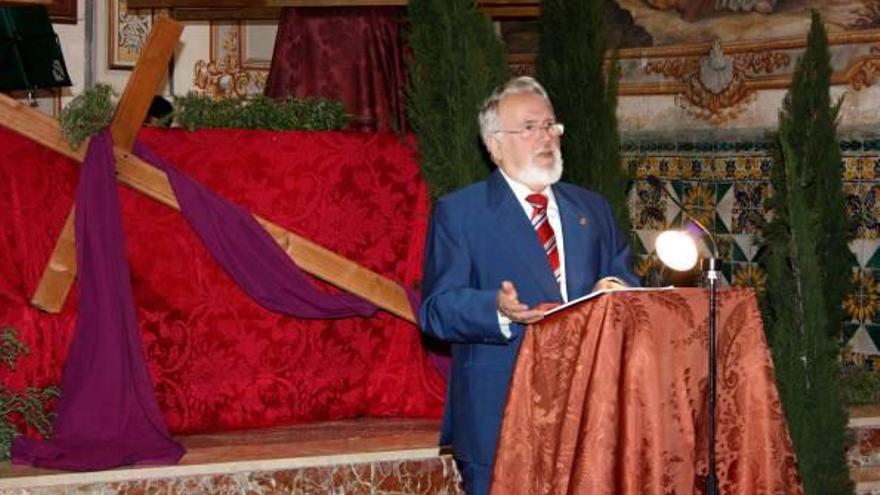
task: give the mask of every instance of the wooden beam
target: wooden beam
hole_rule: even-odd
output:
[[[385,6],[406,5],[408,0],[128,0],[127,5],[131,8],[252,8],[271,7],[275,8],[290,7],[340,7]],[[480,0],[478,4],[482,7],[502,7],[540,5],[541,0]]]
[[[151,103],[166,75],[168,66],[183,29],[183,25],[167,17],[157,18],[142,49],[125,89],[118,103],[111,127],[114,145],[126,150],[131,150],[138,131],[142,125]]]
[[[264,8],[269,7],[273,8],[292,7],[332,7],[349,6],[353,7],[370,6],[383,6],[406,5],[408,0],[128,0],[127,5],[131,8],[207,8],[211,9],[224,8]]]
[[[71,208],[64,225],[57,239],[51,256],[44,269],[39,283],[31,299],[31,303],[39,308],[52,313],[58,313],[62,308],[76,277],[77,269],[75,242],[74,208]],[[52,306],[47,309],[44,305]]]
[[[408,5],[408,0],[128,0],[127,4],[129,8],[162,8],[169,9],[173,17],[180,20],[217,20],[240,19],[275,19],[279,17],[281,9],[285,7],[359,7],[404,6]],[[495,18],[524,17],[537,17],[540,13],[541,0],[480,0],[479,8],[488,15]]]
[[[406,293],[402,286],[391,280],[296,234],[290,232],[262,217],[254,215],[254,217],[302,270],[369,301],[390,313],[414,323],[416,319],[410,307]],[[116,152],[118,179],[138,191],[170,207],[179,210],[179,206],[167,178],[166,174],[129,153],[117,148]]]
[[[281,8],[265,7],[260,8],[218,8],[214,9],[204,8],[177,8],[169,9],[170,15],[174,18],[181,21],[224,21],[247,20],[276,20],[280,18]]]
[[[152,100],[165,76],[167,65],[174,51],[184,25],[166,17],[160,17],[153,25],[132,74],[120,100],[110,128],[114,140],[114,144],[124,150],[130,151]],[[34,306],[51,313],[57,313],[61,311],[67,296],[75,279],[77,269],[75,248],[74,213],[71,209],[42,275],[31,301]]]
[[[364,298],[388,312],[411,322],[416,322],[403,287],[391,280],[262,218],[255,216],[273,238],[303,270],[340,288]],[[0,123],[76,161],[82,161],[84,151],[72,150],[63,138],[56,121],[10,97],[0,94]],[[115,152],[117,163],[118,180],[138,191],[172,208],[179,209],[166,175],[161,171],[144,162],[127,151],[117,148]]]

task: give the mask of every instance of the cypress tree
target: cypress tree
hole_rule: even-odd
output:
[[[410,78],[408,110],[412,125],[418,138],[421,155],[420,165],[434,198],[483,178],[490,169],[487,155],[482,148],[477,117],[481,104],[494,88],[506,80],[509,73],[505,51],[488,18],[478,10],[475,0],[410,0],[408,10],[411,25],[409,38],[412,54],[409,62]]]
[[[765,316],[782,401],[798,460],[806,494],[828,495],[853,493],[845,458],[847,418],[839,395],[838,341],[843,320],[842,301],[850,274],[846,219],[842,186],[840,151],[836,137],[836,120],[840,103],[832,105],[829,93],[831,71],[825,30],[818,14],[813,12],[807,48],[794,73],[791,89],[784,99],[777,137],[778,152],[770,173],[774,194],[768,205],[774,215],[766,233],[766,265],[768,289],[764,303]]]
[[[604,0],[543,0],[540,24],[541,35],[536,68],[538,77],[549,93],[560,121],[566,125],[563,149],[566,180],[597,191],[606,196],[614,210],[619,226],[628,232],[630,228],[626,197],[629,177],[622,167],[619,147],[620,141],[616,120],[618,70],[616,56],[612,61],[607,77],[603,69],[605,57]]]

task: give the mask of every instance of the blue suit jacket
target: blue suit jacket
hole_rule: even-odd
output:
[[[496,309],[496,296],[502,280],[511,280],[515,285],[520,301],[531,306],[544,302],[561,302],[561,295],[548,261],[528,218],[501,173],[496,169],[487,179],[445,196],[435,204],[428,233],[423,281],[423,298],[419,313],[420,325],[425,333],[451,343],[452,363],[441,442],[452,444],[456,458],[491,469],[509,383],[524,326],[512,323],[512,338],[508,341],[500,332]],[[564,239],[565,269],[568,297],[574,299],[590,292],[595,282],[604,276],[616,276],[635,286],[639,280],[631,273],[629,248],[625,238],[617,227],[609,204],[600,195],[569,184],[559,183],[552,187],[559,208]]]

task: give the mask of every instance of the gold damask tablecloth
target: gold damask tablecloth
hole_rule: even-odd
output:
[[[525,332],[504,415],[492,485],[492,494],[702,494],[707,470],[707,374],[708,296],[706,289],[688,288],[664,291],[613,293],[579,304],[544,319]],[[725,290],[718,293],[717,469],[720,494],[803,494],[790,439],[774,378],[774,371],[754,294],[749,290]]]

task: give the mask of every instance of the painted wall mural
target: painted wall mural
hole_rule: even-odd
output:
[[[759,90],[787,90],[797,59],[804,52],[812,8],[820,11],[828,31],[833,71],[833,84],[859,91],[874,85],[880,72],[880,0],[843,1],[759,0],[607,0],[605,15],[609,46],[619,46],[621,70],[620,93],[623,98],[661,95],[671,97],[678,112],[672,120],[684,120],[709,128],[726,127],[755,106]],[[502,22],[502,34],[510,47],[512,68],[518,73],[532,73],[537,43],[537,21]],[[775,124],[775,112],[768,112],[762,125],[771,126]],[[624,130],[630,122],[625,114],[620,117]]]
[[[673,95],[676,105],[692,118],[720,127],[737,118],[754,101],[759,90],[787,88],[797,60],[804,50],[812,8],[820,12],[829,34],[829,45],[834,73],[833,83],[858,91],[874,84],[880,69],[880,0],[849,1],[839,0],[812,2],[801,0],[618,0],[617,4],[631,16],[634,24],[643,28],[652,39],[649,47],[624,49],[621,54],[622,72],[621,95],[660,94]]]
[[[810,10],[815,8],[822,16],[830,32],[880,28],[880,2],[873,0],[849,1],[845,0],[806,1],[802,0],[617,0],[617,4],[632,16],[634,23],[644,28],[652,38],[652,47],[676,44],[707,43],[718,37],[726,42],[803,36],[809,30]]]

